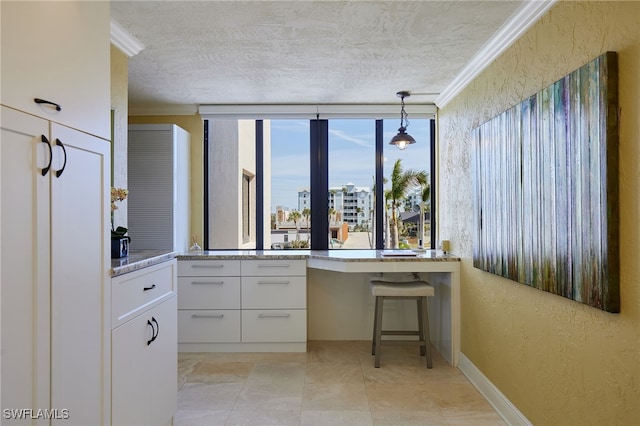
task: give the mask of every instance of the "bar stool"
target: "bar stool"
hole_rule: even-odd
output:
[[[427,297],[434,296],[434,287],[427,282],[419,280],[409,281],[386,281],[375,278],[370,280],[370,284],[371,292],[375,299],[375,306],[372,349],[372,355],[375,355],[374,364],[375,369],[380,367],[381,335],[417,335],[420,346],[420,355],[424,356],[426,352],[426,360],[427,368],[432,368],[428,312],[427,301]],[[417,301],[418,326],[418,330],[382,330],[383,304],[385,299],[408,299]]]

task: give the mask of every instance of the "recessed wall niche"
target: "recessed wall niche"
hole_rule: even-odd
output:
[[[615,52],[607,52],[510,109],[471,131],[474,167],[474,240],[473,263],[476,268],[610,312],[620,312],[619,279],[618,152],[618,91],[617,58]]]

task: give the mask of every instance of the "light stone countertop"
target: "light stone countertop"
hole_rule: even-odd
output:
[[[179,252],[168,250],[131,250],[128,256],[121,258],[111,259],[111,277],[120,275],[160,263],[166,261],[174,259]]]
[[[459,262],[460,258],[450,254],[443,254],[442,251],[428,250],[417,252],[415,256],[406,256],[402,255],[388,256],[383,254],[390,250],[352,250],[218,250],[183,253],[167,250],[132,250],[127,257],[111,260],[111,277],[120,275],[160,263],[175,258],[179,260],[218,260],[267,259],[282,260],[287,259],[314,260],[340,262]],[[403,252],[411,253],[410,249]],[[400,251],[393,250],[394,254]]]
[[[460,258],[450,254],[445,254],[441,251],[429,250],[414,252],[410,250],[356,250],[346,249],[344,250],[222,250],[191,252],[176,256],[180,260],[224,260],[259,259],[312,259],[351,262],[422,262],[426,261],[433,262],[459,262]],[[396,254],[416,254],[406,256],[402,255],[386,256],[385,252],[392,252]]]

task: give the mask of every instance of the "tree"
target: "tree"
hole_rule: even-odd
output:
[[[412,169],[402,170],[401,159],[397,159],[394,165],[391,176],[391,188],[385,194],[391,203],[390,240],[391,248],[398,248],[398,223],[397,212],[398,208],[406,197],[409,188],[416,185],[426,185],[427,181],[427,173],[424,171],[419,171]]]
[[[310,237],[309,230],[309,223],[311,212],[310,208],[304,208],[302,212],[302,216],[305,218],[307,227],[307,239],[311,238]]]
[[[299,240],[299,232],[298,228],[297,223],[301,216],[300,212],[296,210],[289,212],[288,220],[293,221],[296,228],[296,240]]]

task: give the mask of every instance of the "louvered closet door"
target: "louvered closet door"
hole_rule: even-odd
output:
[[[162,126],[157,130],[130,130],[128,144],[128,187],[129,191],[128,204],[128,226],[132,249],[152,249],[159,250],[164,249],[173,250],[174,216],[174,191],[173,144],[171,126]]]

